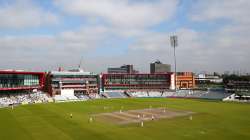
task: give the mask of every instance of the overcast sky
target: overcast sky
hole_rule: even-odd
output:
[[[170,46],[169,36],[174,34],[178,35],[179,45],[176,51],[177,55],[177,71],[192,71],[196,72],[205,71],[216,71],[220,72],[237,70],[244,72],[250,72],[250,0],[0,0],[0,69],[20,69],[36,71],[55,70],[60,66],[66,69],[76,68],[82,59],[82,67],[86,70],[96,72],[105,72],[108,66],[119,66],[123,64],[134,64],[135,68],[143,72],[149,72],[149,63],[158,59],[165,63],[173,64],[173,50]]]

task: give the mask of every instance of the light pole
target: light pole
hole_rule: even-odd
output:
[[[174,49],[174,58],[175,70],[175,92],[176,90],[176,83],[177,79],[176,78],[177,78],[176,67],[176,54],[175,49],[178,45],[178,39],[176,35],[172,35],[174,36],[170,36],[170,41],[171,45]]]

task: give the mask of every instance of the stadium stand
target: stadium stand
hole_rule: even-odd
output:
[[[209,89],[208,91],[192,90],[188,90],[168,91],[163,92],[149,91],[132,91],[124,93],[124,91],[112,91],[104,92],[100,94],[74,94],[56,95],[52,98],[49,97],[44,93],[40,91],[29,93],[22,93],[5,95],[1,95],[0,98],[0,107],[7,107],[11,105],[29,104],[34,103],[55,102],[59,102],[80,101],[84,101],[92,99],[109,98],[126,98],[130,97],[139,98],[156,98],[160,97],[169,98],[191,98],[221,100],[225,99],[230,100],[229,96],[233,94],[226,93],[224,90],[219,90]]]
[[[219,92],[209,91],[208,93],[202,94],[203,95],[199,97],[201,98],[208,99],[223,99],[231,95],[231,94]]]
[[[28,92],[22,93],[13,94],[9,95],[10,94],[6,95],[1,95],[0,100],[0,106],[2,107],[6,107],[12,105],[26,104],[37,103],[51,102],[52,101],[51,98],[50,98],[44,93],[40,91],[36,91],[38,92],[26,93]]]
[[[162,92],[148,92],[148,96],[151,97],[162,97]]]
[[[146,92],[140,91],[134,92],[130,92],[126,93],[131,95],[131,97],[139,98],[137,97],[159,97],[176,98],[193,98],[210,99],[214,99],[221,100],[231,95],[232,94],[227,93],[223,90],[218,90],[210,89],[207,91],[189,90],[179,90],[175,92],[173,91],[166,91],[162,93],[162,92]]]
[[[131,96],[134,97],[148,97],[148,93],[146,92],[140,91],[136,91],[138,92],[130,92]]]
[[[168,92],[164,92],[162,95],[162,97],[170,97],[174,96],[175,93],[170,91]]]
[[[106,97],[109,98],[127,98],[128,96],[122,92],[116,91],[108,91],[110,92],[105,92]]]

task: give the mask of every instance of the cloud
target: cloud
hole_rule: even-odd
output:
[[[248,60],[250,49],[248,44],[248,40],[243,40],[247,38],[242,38],[242,36],[235,34],[235,30],[228,27],[225,27],[221,29],[211,32],[206,32],[196,31],[192,29],[184,28],[178,29],[175,34],[178,35],[178,39],[179,45],[176,50],[177,56],[178,70],[181,71],[197,71],[197,72],[205,70],[206,71],[216,71],[223,72],[226,70],[245,70],[250,69],[250,63]],[[173,33],[161,33],[155,32],[146,34],[129,46],[131,54],[139,54],[141,62],[147,63],[143,60],[161,59],[167,63],[173,64],[173,50],[170,46],[169,36]]]
[[[101,26],[90,26],[86,27],[82,27],[77,30],[69,30],[61,32],[55,35],[41,35],[19,36],[4,36],[0,38],[1,49],[0,56],[0,63],[6,67],[10,66],[15,68],[15,67],[19,66],[24,68],[39,67],[42,69],[46,70],[47,68],[56,67],[62,64],[67,66],[71,66],[77,64],[82,56],[93,50],[98,47],[102,44],[107,40],[108,34],[105,27]]]
[[[40,7],[35,5],[31,0],[15,0],[15,1],[3,3],[0,7],[0,20],[1,20],[0,24],[0,28],[19,29],[37,27],[43,26],[54,25],[59,23],[59,18],[53,13],[41,8]]]
[[[124,64],[134,64],[136,68],[144,72],[149,72],[149,63],[157,59],[159,59],[165,63],[173,64],[173,50],[170,46],[169,36],[173,34],[178,34],[179,44],[176,51],[177,55],[177,70],[182,71],[218,71],[222,72],[226,70],[250,70],[250,61],[248,61],[250,50],[248,37],[250,36],[249,15],[248,9],[250,8],[249,2],[242,0],[237,1],[231,0],[192,1],[191,7],[179,6],[180,2],[177,0],[138,0],[134,1],[130,0],[75,0],[71,1],[65,0],[55,0],[55,5],[62,10],[56,11],[62,16],[64,16],[64,23],[67,28],[60,29],[58,33],[43,35],[36,34],[30,35],[4,35],[0,38],[1,50],[0,55],[2,67],[9,68],[29,68],[38,67],[43,70],[53,69],[59,66],[64,66],[68,67],[77,66],[82,56],[84,57],[84,67],[88,70],[96,72],[104,72],[108,66],[118,66]],[[7,24],[0,23],[0,28],[29,28],[47,25],[57,23],[49,20],[45,20],[48,14],[56,15],[46,10],[36,6],[34,3],[22,5],[22,1],[17,1],[17,3],[1,6],[0,11],[14,11],[19,9],[16,14],[11,15],[17,19],[24,20],[23,24],[11,25],[12,21]],[[176,22],[186,21],[176,28],[171,28],[171,31],[163,31],[161,26],[157,26],[165,21],[172,26],[172,20]],[[37,9],[39,14],[35,14],[37,18],[28,19],[33,16],[20,11],[28,11],[30,14],[30,7]],[[184,26],[187,19],[177,16],[183,13],[189,13],[188,18],[188,22],[195,23],[190,26]],[[72,22],[80,22],[84,22],[72,30]],[[66,21],[68,17],[78,20]],[[20,18],[18,13],[28,18]],[[175,16],[176,10],[180,10],[179,14]],[[215,28],[211,27],[215,24],[219,26]],[[209,27],[205,29],[198,29],[201,27]],[[40,12],[45,12],[41,16]],[[165,23],[164,26],[169,27]],[[116,49],[111,48],[116,46]]]
[[[213,20],[224,19],[229,20],[236,23],[250,23],[250,19],[248,18],[246,18],[250,16],[249,8],[250,6],[250,1],[248,0],[219,0],[221,1],[216,0],[212,0],[206,1],[199,0],[193,5],[193,9],[191,13],[191,18],[196,21],[209,21]]]
[[[249,9],[250,7],[250,0],[237,0],[239,1],[231,0],[222,0],[220,1],[213,0],[209,1],[198,1],[193,5],[190,17],[192,21],[204,23],[208,22],[217,23],[220,21],[226,21],[221,23],[220,24],[220,28],[216,30],[209,31],[203,40],[210,40],[203,43],[206,43],[207,53],[212,54],[210,55],[211,60],[207,60],[207,65],[211,65],[212,63],[216,63],[218,67],[222,67],[236,70],[243,69],[250,69],[249,64],[250,66],[250,61],[248,61],[248,55],[250,52],[249,41],[248,37],[250,36],[250,19],[248,18],[250,15]]]
[[[179,43],[181,47],[185,46],[184,49],[189,49],[190,47],[195,48],[201,46],[199,38],[199,33],[193,30],[189,29],[181,28],[176,31],[176,33],[164,32],[166,33],[152,32],[147,32],[143,35],[139,37],[139,39],[130,46],[128,47],[132,50],[141,50],[157,52],[166,51],[170,49],[171,48],[170,43],[170,36],[174,34],[178,36],[178,45]]]
[[[179,47],[177,47],[177,54],[178,70],[182,71],[186,71],[190,70],[195,71],[218,71],[222,72],[226,70],[241,70],[245,71],[250,70],[250,61],[248,61],[248,55],[250,52],[249,42],[250,30],[249,21],[250,12],[249,14],[250,2],[247,0],[242,0],[238,1],[230,0],[218,1],[214,0],[210,1],[205,1],[199,0],[191,6],[189,17],[192,22],[199,25],[213,23],[218,24],[219,28],[212,28],[208,31],[199,30],[190,28],[178,28],[175,33],[178,35],[179,41]],[[165,62],[172,57],[172,50],[170,49],[169,36],[173,34],[169,32],[164,33],[160,32],[148,32],[135,41],[130,47],[129,45],[130,51],[140,53],[140,57],[147,57],[156,56],[164,59],[165,54]],[[227,22],[220,22],[225,21]]]
[[[86,27],[82,27],[75,30],[69,30],[63,31],[55,35],[33,35],[27,36],[29,35],[23,36],[2,36],[0,39],[0,43],[3,48],[15,49],[22,48],[20,49],[29,48],[48,48],[46,47],[53,48],[57,47],[64,48],[69,48],[73,49],[78,47],[79,48],[85,49],[94,47],[98,42],[104,39],[108,36],[108,33],[106,27],[102,26],[90,26]]]
[[[136,40],[135,44],[134,42],[131,46],[128,47],[132,50],[142,50],[154,52],[161,51],[167,50],[166,49],[169,45],[168,34],[156,33],[150,33],[145,35],[144,35],[137,40]]]
[[[86,17],[90,19],[96,19],[96,18],[104,20],[107,23],[120,28],[138,28],[147,27],[161,23],[163,21],[170,19],[174,14],[177,8],[178,0],[165,0],[147,1],[141,0],[137,1],[127,0],[101,0],[103,1],[97,0],[75,0],[71,1],[65,0],[55,0],[56,5],[62,9],[62,10],[68,14],[73,15]]]

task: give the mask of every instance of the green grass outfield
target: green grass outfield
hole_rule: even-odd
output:
[[[236,103],[227,103],[216,101],[201,100],[181,99],[151,98],[145,99],[121,99],[99,100],[80,102],[57,103],[26,105],[15,107],[13,111],[9,108],[4,108],[0,109],[0,140],[9,140],[13,139],[24,140],[34,139],[49,140],[70,140],[74,139],[85,140],[164,140],[188,139],[209,140],[213,139],[224,140],[235,139],[239,140],[243,139],[250,140],[250,104]],[[123,106],[125,110],[148,108],[151,104],[154,107],[161,107],[165,105],[169,108],[192,111],[197,113],[193,116],[193,120],[189,120],[189,116],[170,119],[164,119],[156,121],[145,122],[143,128],[137,124],[119,125],[106,122],[102,122],[95,120],[91,123],[88,122],[89,115],[96,113],[118,111]],[[73,118],[70,118],[70,113],[73,113]],[[108,107],[104,110],[104,106]]]

